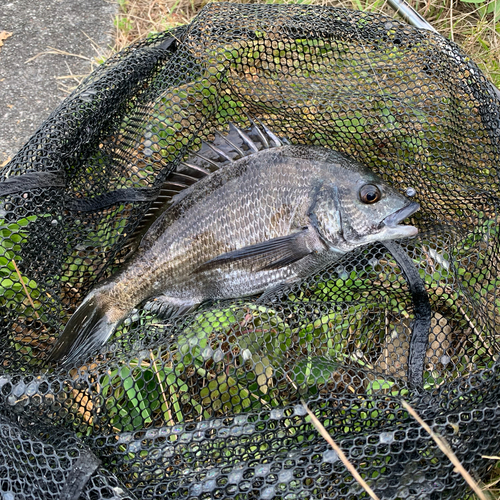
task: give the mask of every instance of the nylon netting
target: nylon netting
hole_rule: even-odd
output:
[[[261,499],[364,498],[366,494],[312,424],[302,401],[307,404],[380,498],[466,498],[464,479],[402,405],[404,399],[445,438],[464,465],[478,479],[485,479],[494,462],[485,457],[499,454],[499,248],[498,219],[499,101],[476,65],[448,40],[381,15],[311,6],[213,4],[205,8],[190,25],[151,37],[117,54],[92,73],[53,113],[1,173],[0,305],[1,309],[0,418],[0,493],[4,500],[28,498],[110,498]],[[406,264],[378,242],[345,255],[341,261],[261,302],[254,297],[209,304],[174,320],[164,320],[143,309],[134,310],[109,342],[81,366],[66,369],[45,364],[50,349],[73,311],[97,282],[113,274],[129,257],[128,241],[172,171],[205,141],[212,141],[215,130],[225,133],[230,122],[248,128],[251,117],[292,143],[321,145],[342,152],[364,163],[403,193],[412,187],[422,208],[409,220],[420,229],[417,237],[399,241]],[[409,378],[411,347],[419,312],[408,274],[409,267],[425,290],[429,308],[419,384]]]

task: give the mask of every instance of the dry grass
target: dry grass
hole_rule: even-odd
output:
[[[500,88],[500,0],[408,0],[413,7],[444,36],[458,43],[467,54],[480,66],[483,72]],[[120,12],[115,21],[116,31],[116,50],[120,50],[135,41],[145,37],[150,33],[163,31],[176,26],[188,23],[208,1],[204,0],[119,0]],[[383,12],[390,16],[396,17],[393,10],[382,0],[294,0],[298,3],[307,3],[337,6],[366,11]],[[496,19],[494,13],[487,13],[487,9],[499,8],[499,14]],[[280,0],[267,0],[260,3],[284,3]]]
[[[115,49],[118,51],[136,41],[146,37],[149,33],[160,32],[173,27],[189,23],[207,1],[201,0],[118,0],[120,10],[118,15],[115,20],[116,36],[116,44]]]
[[[347,458],[341,449],[335,442],[323,425],[309,408],[306,403],[302,399],[302,404],[306,410],[314,426],[325,440],[329,443],[340,459],[355,479],[369,495],[374,500],[379,500],[379,498],[365,481]]]
[[[403,406],[429,434],[436,443],[440,449],[453,464],[455,466],[455,470],[462,476],[480,500],[488,500],[492,498],[487,492],[483,491],[477,483],[463,466],[460,462],[448,443],[444,438],[433,431],[430,427],[416,412],[406,401],[402,401]]]

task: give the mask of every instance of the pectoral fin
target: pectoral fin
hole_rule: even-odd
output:
[[[325,248],[319,240],[314,230],[307,226],[297,232],[286,236],[276,238],[229,252],[225,253],[206,262],[197,268],[195,272],[201,272],[226,264],[237,262],[248,264],[248,267],[255,271],[277,269],[293,263],[312,253]]]

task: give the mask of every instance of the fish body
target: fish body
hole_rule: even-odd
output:
[[[159,216],[144,236],[134,257],[123,270],[90,293],[71,318],[51,354],[51,360],[73,363],[104,343],[131,311],[140,304],[165,317],[186,313],[205,301],[255,295],[295,281],[342,257],[345,253],[368,243],[412,236],[417,233],[416,227],[398,224],[419,208],[364,166],[338,152],[321,147],[284,144],[269,131],[267,137],[259,130],[262,140],[259,146],[240,130],[236,129],[251,147],[245,152],[239,147],[240,158],[232,159],[233,147],[224,152],[215,147],[216,154],[225,156],[225,164],[175,196],[170,207]]]

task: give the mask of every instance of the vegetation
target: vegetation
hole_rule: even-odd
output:
[[[496,86],[500,88],[500,0],[416,0],[410,0],[410,4],[442,35],[457,43],[480,67]],[[132,42],[144,37],[153,32],[157,32],[189,22],[208,1],[204,0],[119,0],[120,12],[115,20],[116,32],[116,43],[115,50],[121,50]],[[281,0],[266,0],[259,3],[288,3],[330,5],[365,11],[382,12],[392,17],[398,17],[387,4],[385,0],[292,0],[288,2]]]

